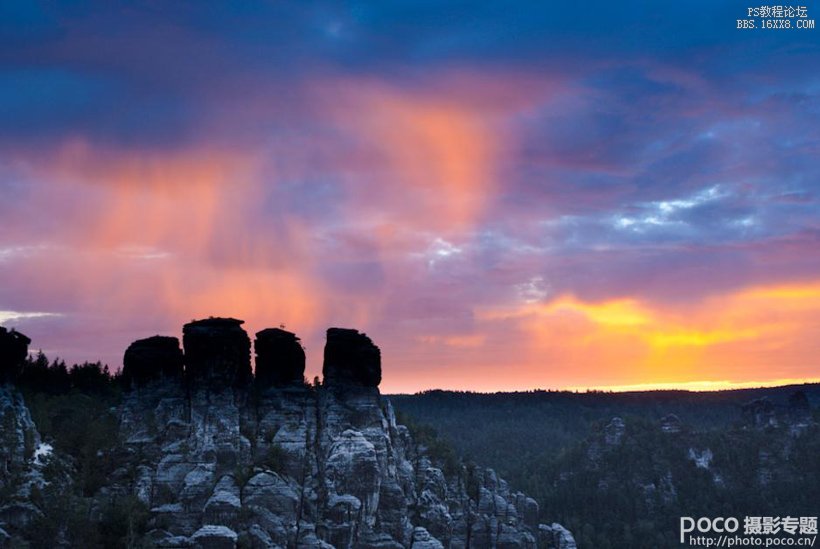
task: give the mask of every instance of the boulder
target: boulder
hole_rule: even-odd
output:
[[[122,376],[127,387],[141,386],[152,380],[163,379],[181,379],[183,371],[183,357],[178,338],[159,335],[135,341],[128,347],[124,354]]]
[[[28,355],[28,346],[31,342],[30,338],[19,332],[0,327],[0,382],[14,382],[20,374],[22,370],[22,365]]]
[[[367,387],[377,387],[381,380],[381,355],[380,350],[367,335],[354,329],[330,328],[327,332],[327,340],[324,352],[324,359],[323,372],[325,384],[331,384],[359,385]]]
[[[242,325],[244,321],[231,318],[211,318],[191,322],[183,326],[183,344],[185,352],[185,374],[189,381],[194,382],[201,381],[217,387],[246,385],[252,378],[250,362],[250,340]]]
[[[304,380],[305,360],[305,353],[300,343],[300,339],[294,334],[285,330],[277,328],[270,328],[257,332],[254,347],[256,354],[256,383],[259,388],[266,388],[272,386],[282,386],[294,383],[300,383]]]

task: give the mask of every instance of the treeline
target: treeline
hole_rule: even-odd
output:
[[[16,384],[23,393],[33,419],[43,439],[50,441],[59,452],[73,460],[77,475],[76,480],[84,495],[91,496],[105,483],[107,475],[115,464],[107,461],[117,436],[117,420],[112,410],[119,402],[121,395],[121,385],[119,377],[111,374],[108,367],[98,362],[77,364],[68,367],[63,360],[57,359],[51,361],[40,351],[27,359]]]
[[[76,364],[69,367],[64,360],[58,359],[52,361],[41,351],[28,357],[23,364],[22,369],[15,383],[23,391],[29,393],[41,393],[51,395],[59,395],[68,393],[73,390],[91,394],[115,396],[119,393],[121,382],[120,376],[111,373],[108,366],[99,362]]]
[[[495,393],[490,394],[435,390],[409,395],[389,395],[396,409],[417,423],[434,427],[441,437],[452,443],[460,456],[494,468],[513,485],[524,489],[528,484],[534,465],[554,456],[588,436],[596,424],[616,416],[631,416],[657,421],[672,413],[691,429],[699,431],[721,430],[738,425],[743,421],[742,406],[748,402],[765,396],[770,399],[778,410],[786,410],[789,396],[802,389],[813,407],[820,405],[820,383],[772,388],[719,391],[715,392],[653,391],[623,393],[601,392],[538,391]]]

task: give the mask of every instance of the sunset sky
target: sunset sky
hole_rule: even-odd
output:
[[[749,2],[295,2],[25,2],[0,2],[0,324],[25,332],[47,355],[72,361],[101,360],[118,369],[128,342],[159,333],[180,336],[182,323],[211,314],[242,318],[249,332],[283,324],[304,339],[310,377],[320,373],[324,330],[331,325],[365,330],[383,350],[383,392],[452,388],[482,390],[648,386],[703,388],[820,379],[820,30],[737,30]],[[808,4],[808,17],[820,19],[820,6]]]

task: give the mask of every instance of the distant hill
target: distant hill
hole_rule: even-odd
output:
[[[763,397],[769,397],[776,409],[785,409],[789,396],[803,390],[813,408],[820,406],[820,383],[774,387],[701,392],[680,391],[600,392],[541,391],[484,393],[432,390],[411,395],[397,394],[388,396],[400,414],[409,416],[410,420],[430,425],[453,444],[460,455],[482,461],[502,472],[513,483],[523,481],[520,462],[552,456],[589,435],[592,425],[616,416],[635,416],[648,420],[658,420],[669,414],[675,414],[686,424],[697,430],[721,429],[742,420],[742,405]],[[482,429],[466,428],[480,423]]]
[[[817,516],[816,494],[820,493],[820,410],[820,383],[779,387],[708,392],[666,391],[615,393],[528,392],[484,394],[443,391],[389,397],[410,429],[434,431],[442,440],[451,442],[460,456],[493,466],[511,482],[511,486],[534,496],[543,511],[573,530],[579,546],[600,549],[678,547],[676,526],[680,516]]]

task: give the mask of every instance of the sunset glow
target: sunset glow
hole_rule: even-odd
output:
[[[19,328],[50,356],[72,361],[103,360],[117,370],[130,341],[159,333],[175,335],[193,318],[222,315],[244,319],[249,333],[281,324],[300,335],[307,349],[309,379],[320,374],[324,331],[329,326],[355,327],[368,333],[382,349],[385,393],[445,388],[487,391],[544,388],[686,388],[698,390],[820,380],[820,185],[817,44],[806,33],[790,64],[778,62],[779,36],[756,37],[754,57],[746,55],[750,39],[715,26],[695,40],[659,32],[651,59],[601,15],[579,30],[593,46],[562,33],[568,22],[553,12],[524,22],[508,14],[461,14],[442,36],[431,13],[427,26],[378,39],[378,27],[407,15],[374,2],[368,10],[321,9],[251,16],[217,4],[193,8],[121,12],[104,2],[93,11],[31,8],[2,18],[10,36],[0,59],[0,220],[0,325]]]

